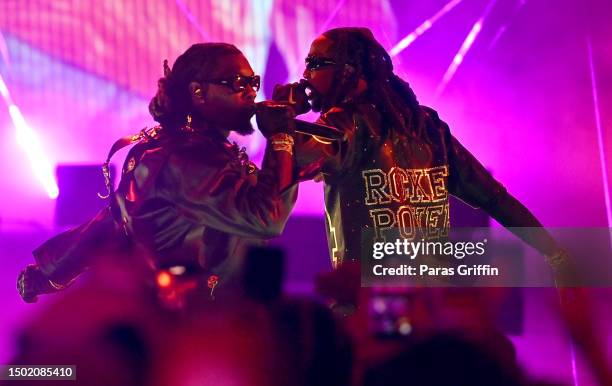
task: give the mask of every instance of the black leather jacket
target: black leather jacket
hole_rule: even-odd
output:
[[[52,238],[33,252],[36,261],[45,276],[58,286],[65,286],[89,266],[100,252],[123,237],[137,243],[152,259],[157,268],[180,265],[221,276],[220,284],[227,282],[247,245],[258,244],[281,233],[297,195],[297,185],[286,187],[282,180],[291,180],[293,161],[289,153],[267,150],[262,169],[258,170],[248,159],[244,151],[229,143],[221,133],[211,131],[165,134],[163,130],[157,137],[139,143],[130,150],[123,167],[121,182],[111,198],[110,205],[89,222]]]

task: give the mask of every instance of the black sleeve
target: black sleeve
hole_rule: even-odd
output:
[[[109,207],[99,212],[95,217],[86,223],[58,235],[50,239],[33,251],[33,255],[37,264],[45,276],[56,284],[63,286],[68,284],[91,265],[95,257],[111,249],[111,244],[119,243],[122,235],[116,226]]]
[[[94,218],[79,226],[61,233],[48,240],[33,251],[34,258],[42,273],[56,285],[63,286],[70,284],[77,276],[90,267],[97,257],[105,253],[113,253],[126,244],[126,234],[123,228],[119,227],[116,222],[110,205],[98,213]],[[130,149],[122,170],[125,171],[129,162],[142,153],[144,147],[139,144]],[[115,198],[111,195],[111,201]],[[122,172],[122,183],[124,175]]]
[[[549,255],[555,253],[559,248],[554,240],[537,219],[527,208],[508,192],[504,186],[496,180],[486,168],[451,134],[447,124],[440,120],[435,113],[428,110],[429,115],[444,133],[444,140],[447,146],[449,167],[449,192],[471,206],[481,208],[502,225],[508,228],[527,243],[542,253]],[[524,231],[519,228],[532,228]]]

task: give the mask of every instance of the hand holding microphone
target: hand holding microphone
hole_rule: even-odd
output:
[[[260,102],[256,104],[256,117],[258,126],[263,135],[268,138],[272,135],[280,132],[284,132],[292,135],[296,128],[296,123],[293,118],[297,115],[303,114],[311,110],[308,101],[308,97],[305,92],[307,84],[306,80],[303,79],[299,82],[283,85],[277,84],[274,88],[272,100]]]
[[[303,114],[311,110],[306,91],[309,83],[303,79],[298,82],[284,85],[276,85],[273,92],[272,100],[278,104],[289,106],[293,112],[294,116]],[[314,136],[320,139],[331,141],[339,140],[343,138],[343,133],[334,127],[318,123],[314,123],[292,118],[294,125],[294,130],[299,133]]]
[[[295,115],[300,115],[306,113],[312,109],[308,101],[308,97],[306,93],[306,88],[308,84],[306,80],[303,79],[298,82],[284,85],[276,85],[273,91],[272,100],[287,103],[293,108]]]
[[[258,127],[262,134],[267,138],[271,138],[273,135],[281,133],[292,135],[295,131],[296,126],[294,118],[295,114],[293,108],[285,102],[269,101],[264,101],[256,104],[256,119]]]

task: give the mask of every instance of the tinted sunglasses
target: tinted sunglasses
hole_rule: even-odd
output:
[[[308,56],[305,60],[306,66],[306,70],[310,71],[314,71],[324,67],[331,66],[337,64],[335,62],[329,59],[312,56]]]
[[[251,86],[256,92],[260,89],[260,75],[247,76],[241,75],[237,75],[229,78],[208,80],[204,81],[205,83],[218,84],[226,86],[230,88],[235,92],[241,92],[245,90],[247,86]]]

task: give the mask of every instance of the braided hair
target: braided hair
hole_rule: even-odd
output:
[[[330,96],[332,100],[339,101],[350,90],[357,86],[359,75],[367,81],[368,87],[365,96],[369,102],[374,104],[377,110],[381,112],[383,135],[388,135],[390,130],[395,130],[402,134],[427,139],[426,135],[424,114],[414,93],[409,84],[394,73],[391,58],[382,46],[378,43],[369,29],[365,28],[334,28],[322,34],[333,41],[333,45],[337,55],[336,59],[339,64],[348,64],[356,69],[355,74],[344,81],[341,76],[336,76],[335,84],[333,88],[335,95]],[[342,67],[337,70],[342,72]]]
[[[216,67],[219,59],[223,56],[242,53],[233,45],[224,43],[201,43],[193,45],[177,58],[171,70],[166,59],[164,63],[164,76],[158,80],[158,89],[156,95],[150,100],[149,111],[154,120],[158,122],[166,129],[175,130],[184,125],[188,114],[192,114],[192,103],[188,85],[192,82],[202,82],[210,78]]]

